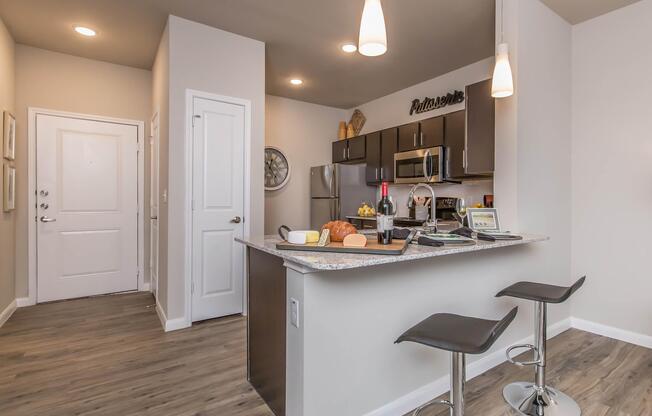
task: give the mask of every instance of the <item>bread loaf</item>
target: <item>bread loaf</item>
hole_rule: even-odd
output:
[[[343,246],[345,247],[364,248],[367,244],[367,239],[365,235],[354,233],[355,234],[350,234],[345,237],[343,241]]]
[[[347,235],[352,234],[357,234],[357,229],[353,225],[347,222],[343,221],[331,221],[324,225],[321,229],[329,229],[330,233],[331,241],[336,242],[342,242]]]

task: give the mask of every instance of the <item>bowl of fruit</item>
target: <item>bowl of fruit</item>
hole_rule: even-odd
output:
[[[359,217],[374,217],[376,214],[375,209],[367,204],[365,201],[358,209],[357,213]]]

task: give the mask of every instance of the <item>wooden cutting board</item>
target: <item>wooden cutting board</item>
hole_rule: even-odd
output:
[[[317,246],[317,243],[310,243],[303,245],[292,244],[285,241],[277,243],[276,248],[280,250],[310,251],[315,252],[331,252],[342,253],[365,254],[392,255],[400,255],[404,253],[408,245],[407,240],[393,240],[392,244],[387,245],[379,244],[375,238],[367,238],[367,244],[364,248],[354,247],[344,247],[341,242],[332,242],[328,245],[323,247]]]

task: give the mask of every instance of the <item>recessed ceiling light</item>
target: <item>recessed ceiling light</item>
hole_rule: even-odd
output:
[[[79,26],[75,26],[74,29],[77,33],[87,37],[91,37],[96,36],[96,31],[87,27]]]
[[[345,44],[344,43],[341,47],[342,50],[347,53],[351,53],[356,52],[357,48],[357,46],[353,44],[349,43]]]
[[[303,83],[304,82],[300,79],[292,79],[291,78],[290,83],[297,86],[299,85],[302,85]]]

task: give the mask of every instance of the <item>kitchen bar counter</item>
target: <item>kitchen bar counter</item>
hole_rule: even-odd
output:
[[[508,298],[495,299],[495,293],[518,280],[535,280],[555,284],[566,278],[548,267],[546,260],[550,254],[544,236],[524,235],[522,240],[490,242],[480,241],[471,246],[430,247],[410,245],[403,255],[392,256],[276,250],[277,237],[256,237],[237,240],[247,246],[248,276],[248,380],[277,416],[386,416],[401,415],[446,391],[449,367],[449,353],[408,343],[395,345],[394,341],[405,330],[433,313],[445,312],[494,319],[500,318],[519,302]],[[488,354],[493,356],[476,365],[477,356],[469,356],[469,375],[477,374],[503,361],[505,346],[526,340],[532,331],[530,309],[521,308],[515,321]]]
[[[442,247],[433,247],[411,244],[402,256],[335,253],[313,252],[280,250],[276,249],[276,243],[283,241],[277,236],[255,237],[244,239],[235,238],[236,240],[250,247],[283,259],[287,262],[317,271],[342,270],[373,266],[417,260],[454,254],[465,253],[526,244],[536,242],[546,241],[548,237],[536,235],[523,235],[523,240],[507,240],[491,242],[485,241],[477,241],[475,245],[463,246],[449,245]]]

